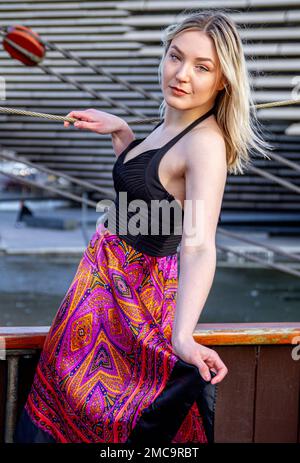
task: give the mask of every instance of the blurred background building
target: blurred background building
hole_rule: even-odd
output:
[[[29,27],[44,39],[76,54],[99,68],[98,73],[74,60],[68,59],[56,50],[48,49],[43,64],[52,70],[91,88],[99,94],[98,99],[36,66],[29,68],[13,58],[0,46],[0,69],[6,83],[6,106],[53,114],[65,115],[72,110],[94,108],[111,112],[125,119],[129,123],[138,117],[121,108],[113,107],[105,98],[121,103],[147,117],[159,117],[159,104],[101,74],[101,69],[142,88],[158,98],[162,98],[157,72],[162,51],[161,38],[162,30],[181,16],[184,7],[188,13],[190,9],[224,8],[239,25],[256,103],[299,98],[300,76],[300,0],[288,0],[284,2],[264,0],[242,1],[173,1],[102,1],[96,2],[78,1],[32,1],[22,2],[11,0],[0,3],[0,28],[19,24]],[[276,232],[300,232],[300,205],[299,200],[300,174],[300,104],[259,110],[259,119],[263,125],[265,137],[276,147],[273,153],[297,164],[298,168],[275,157],[270,161],[257,156],[254,162],[260,173],[250,171],[243,175],[228,177],[222,209],[222,224],[241,226],[245,225]],[[65,130],[62,123],[30,117],[0,114],[0,137],[2,149],[8,149],[30,161],[70,175],[99,187],[101,192],[87,187],[88,197],[95,200],[113,196],[112,167],[115,160],[110,137],[74,129]],[[1,199],[10,199],[16,192],[16,184],[1,177]],[[145,137],[154,125],[146,123],[131,126],[137,137]],[[41,197],[57,197],[47,192],[30,190],[25,193]],[[80,192],[82,187],[68,184],[68,189]],[[2,160],[0,172],[11,168]],[[22,173],[23,177],[33,174],[28,171]],[[281,181],[291,182],[292,187]]]
[[[299,442],[299,360],[290,354],[299,337],[300,265],[300,104],[286,106],[257,110],[265,137],[275,147],[270,161],[256,156],[253,168],[242,175],[228,176],[217,234],[218,261],[213,285],[197,326],[198,339],[216,349],[231,372],[219,386],[215,436],[215,442]],[[157,73],[162,51],[162,29],[193,9],[224,8],[239,25],[256,104],[300,98],[300,0],[286,0],[132,1],[4,0],[0,2],[0,34],[4,37],[7,26],[28,26],[50,45],[40,66],[26,66],[14,59],[0,45],[0,84],[5,82],[6,99],[0,102],[1,106],[64,116],[71,111],[92,108],[110,112],[126,119],[138,137],[145,137],[153,127],[152,123],[132,124],[135,119],[159,117],[159,105],[162,99]],[[50,326],[71,283],[87,243],[94,232],[98,216],[95,207],[98,200],[114,197],[112,168],[116,158],[112,148],[111,137],[65,127],[63,123],[40,118],[0,113],[0,340],[5,341],[6,350],[0,351],[0,442],[11,442],[15,424],[32,382],[39,355]],[[129,86],[140,87],[150,98]],[[119,77],[128,83],[127,87],[118,82]],[[67,60],[66,52],[75,54]]]
[[[46,43],[46,56],[39,66],[27,66],[12,57],[0,46],[1,81],[5,83],[5,98],[0,106],[65,116],[69,111],[92,108],[110,112],[124,118],[131,126],[137,137],[146,137],[154,123],[132,123],[138,119],[159,117],[159,106],[162,100],[158,77],[158,68],[162,53],[162,32],[166,26],[197,9],[221,8],[233,18],[239,26],[256,104],[300,98],[300,0],[281,2],[268,0],[238,1],[151,1],[26,1],[9,0],[0,4],[0,37],[4,38],[7,28],[19,25],[28,27]],[[63,123],[36,117],[0,113],[0,268],[4,275],[0,284],[3,308],[0,323],[11,325],[31,323],[42,324],[50,323],[77,267],[78,260],[94,231],[99,214],[96,210],[97,200],[114,197],[112,170],[115,159],[110,136],[64,127]],[[265,138],[275,147],[270,160],[258,156],[254,157],[254,168],[241,175],[228,175],[217,236],[218,256],[218,270],[213,288],[201,317],[203,321],[232,321],[295,320],[298,316],[299,295],[300,175],[300,103],[287,106],[259,109],[258,114]],[[11,285],[18,274],[18,291]],[[59,264],[53,260],[58,253]],[[229,231],[240,235],[229,235]]]

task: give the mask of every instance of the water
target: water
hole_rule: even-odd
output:
[[[284,273],[270,269],[246,268],[233,268],[220,266],[216,270],[214,282],[199,321],[203,323],[280,322],[300,322],[300,279]],[[81,256],[33,256],[1,255],[0,260],[0,326],[32,326],[51,325],[58,308],[74,277],[80,261]]]

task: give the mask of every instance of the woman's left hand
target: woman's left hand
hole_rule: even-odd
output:
[[[181,359],[186,362],[197,366],[202,377],[207,381],[211,381],[211,384],[215,384],[222,381],[228,372],[228,370],[216,351],[196,342],[192,336],[181,341],[172,341],[173,352]],[[211,378],[210,369],[217,375],[211,380]]]

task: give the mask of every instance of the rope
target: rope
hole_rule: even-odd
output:
[[[296,100],[292,99],[288,100],[284,100],[275,102],[265,103],[255,105],[253,106],[257,109],[275,107],[284,106],[289,105],[296,104],[300,103],[300,99]]]
[[[0,107],[0,113],[4,113],[21,115],[45,118],[47,119],[61,121],[67,121],[73,123],[77,121],[77,119],[69,117],[55,115],[43,113],[35,112],[11,108]]]
[[[45,118],[45,119],[61,121],[66,121],[72,123],[78,122],[77,121],[77,119],[65,116],[54,115],[52,114],[35,112],[24,110],[17,109],[13,108],[0,107],[0,113],[14,114],[21,115],[37,117]],[[141,119],[130,122],[133,124],[141,124],[145,122],[155,122],[161,120],[158,118],[149,118],[145,119]]]
[[[44,113],[35,112],[24,110],[12,108],[0,107],[0,113],[15,114],[35,117],[39,117],[51,120],[64,121],[68,122],[73,123],[77,121],[77,119],[65,116],[62,116]],[[287,105],[300,104],[300,99],[296,100],[284,100],[250,106],[258,109],[274,107],[283,106]],[[144,119],[140,119],[132,121],[131,120],[131,124],[140,124],[148,122],[157,122],[161,120],[160,118],[146,118]]]

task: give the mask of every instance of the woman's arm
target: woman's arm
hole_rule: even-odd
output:
[[[216,249],[212,247],[201,251],[188,253],[180,252],[180,272],[177,297],[176,302],[176,310],[173,331],[173,336],[174,342],[184,340],[189,337],[192,337],[212,285],[216,267]]]
[[[120,119],[120,128],[112,133],[111,133],[113,149],[117,157],[121,154],[132,141],[136,138],[133,132],[128,125],[124,120]]]
[[[74,123],[74,127],[78,129],[89,130],[101,134],[110,134],[112,137],[112,142],[114,151],[117,157],[136,137],[126,122],[121,118],[109,113],[91,108],[83,111],[72,111],[66,115],[69,117],[73,117],[79,121]],[[70,123],[64,120],[64,126],[69,128]]]
[[[198,366],[203,377],[209,373],[209,367],[219,374],[211,381],[217,384],[225,375],[227,369],[216,352],[196,343],[193,338],[193,333],[207,298],[213,282],[216,266],[216,250],[215,237],[227,175],[226,152],[224,140],[214,129],[205,128],[201,134],[201,139],[196,131],[190,138],[185,151],[186,166],[185,173],[185,185],[186,193],[184,207],[184,217],[182,238],[180,250],[180,269],[175,316],[172,333],[172,344],[176,353],[184,360]]]

